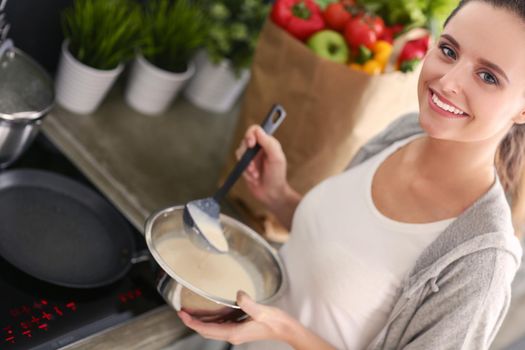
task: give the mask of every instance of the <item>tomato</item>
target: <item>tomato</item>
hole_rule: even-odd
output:
[[[381,36],[378,36],[378,39],[384,41],[389,42],[387,43],[393,44],[394,36],[392,29],[386,26]]]
[[[390,25],[390,29],[392,33],[393,37],[395,37],[404,30],[404,26],[401,24],[395,24],[391,26]]]
[[[340,2],[336,2],[334,3],[330,3],[326,8],[323,13],[323,17],[327,26],[330,28],[340,32],[343,32],[346,25],[351,19],[351,15],[344,4]]]
[[[350,20],[345,27],[344,35],[347,42],[352,49],[357,49],[361,44],[371,50],[377,39],[377,35],[370,25],[364,21],[361,17],[357,17]]]
[[[382,36],[385,29],[385,25],[384,21],[380,16],[365,14],[363,14],[362,17],[365,22],[370,25],[378,37]]]

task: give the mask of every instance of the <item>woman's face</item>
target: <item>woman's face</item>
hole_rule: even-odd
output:
[[[426,56],[419,79],[418,88],[421,127],[433,138],[464,142],[471,142],[501,139],[513,124],[525,122],[525,22],[513,13],[479,1],[473,1],[465,6],[449,21],[440,38]]]

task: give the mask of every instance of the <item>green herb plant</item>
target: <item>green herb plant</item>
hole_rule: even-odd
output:
[[[225,59],[231,60],[233,69],[238,77],[242,70],[248,68],[251,64],[259,33],[268,13],[270,5],[261,0],[208,0],[208,14],[210,25],[209,34],[205,46],[209,57],[212,62],[217,64]]]
[[[62,13],[62,24],[64,35],[69,41],[69,50],[73,56],[83,63],[94,68],[105,70],[113,69],[121,63],[134,57],[136,47],[140,44],[141,36],[141,19],[140,6],[132,0],[75,0],[74,4]]]
[[[188,63],[192,58],[197,50],[203,45],[208,34],[208,28],[203,5],[195,0],[178,0],[174,1],[166,0],[149,0],[146,4],[143,17],[144,41],[142,48],[143,55],[154,65],[165,70],[179,73],[187,70]]]

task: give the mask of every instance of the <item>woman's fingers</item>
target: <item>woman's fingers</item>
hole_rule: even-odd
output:
[[[248,342],[266,339],[272,339],[272,335],[268,326],[255,322],[252,320],[247,320],[240,323],[224,323],[220,324],[212,323],[205,323],[195,319],[186,313],[181,311],[178,313],[180,318],[187,327],[192,329],[204,337],[210,339],[226,341],[236,345]]]
[[[270,161],[280,159],[282,156],[282,150],[281,145],[278,140],[271,136],[265,133],[265,131],[259,127],[254,130],[255,136],[256,134],[257,141],[264,150],[267,156]]]
[[[181,310],[178,314],[180,318],[186,326],[192,329],[200,334],[206,338],[220,340],[224,340],[228,341],[231,336],[232,330],[238,325],[231,323],[224,323],[220,324],[214,323],[205,323],[193,318],[188,314]]]
[[[235,154],[238,161],[248,148],[254,147],[257,143],[255,135],[256,129],[261,129],[258,125],[253,125],[247,130],[245,137],[238,148],[236,149]],[[260,175],[260,167],[262,155],[260,152],[255,158],[247,167],[243,173],[244,179],[251,180],[258,179]]]
[[[243,291],[238,291],[237,296],[237,303],[241,308],[244,311],[251,317],[255,319],[260,315],[262,305],[260,305],[254,302],[248,294]]]

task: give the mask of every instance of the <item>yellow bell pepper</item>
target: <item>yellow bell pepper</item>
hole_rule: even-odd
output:
[[[362,66],[362,70],[367,73],[371,75],[373,75],[380,74],[384,68],[384,67],[381,62],[378,61],[374,59],[372,59],[368,61]]]
[[[393,47],[392,46],[389,42],[382,40],[378,40],[375,44],[372,49],[372,51],[374,54],[373,59],[381,64],[382,68],[381,70],[383,71],[391,56]]]

